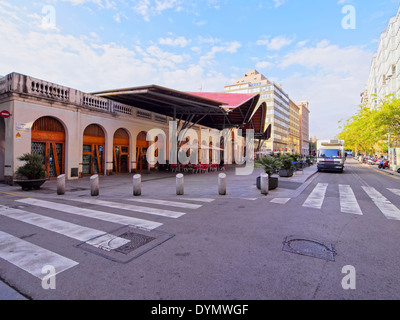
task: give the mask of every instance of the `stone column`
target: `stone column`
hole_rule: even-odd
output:
[[[261,194],[266,195],[268,195],[269,189],[269,178],[268,174],[264,173],[265,174],[261,174],[260,184],[261,188]]]
[[[176,175],[176,194],[179,195],[184,195],[184,175],[180,173]]]
[[[60,195],[64,195],[66,190],[66,179],[65,174],[63,174],[57,177],[57,194]]]
[[[218,177],[218,187],[219,195],[226,195],[226,174],[222,173],[220,173]]]
[[[90,179],[91,196],[98,196],[99,194],[99,176],[97,175],[93,175]]]
[[[137,174],[133,176],[133,195],[136,196],[141,196],[141,175],[139,174]]]

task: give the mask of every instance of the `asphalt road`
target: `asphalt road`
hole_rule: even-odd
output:
[[[354,161],[349,161],[343,174],[319,172],[297,191],[275,197],[273,193],[264,198],[250,199],[225,198],[221,197],[196,199],[165,197],[161,200],[178,202],[173,204],[168,202],[139,203],[124,199],[101,197],[95,199],[115,203],[96,203],[84,196],[78,197],[83,202],[67,199],[41,198],[41,202],[32,203],[36,199],[6,194],[1,195],[2,205],[8,208],[0,210],[0,252],[8,252],[7,258],[0,259],[0,278],[30,299],[39,300],[89,299],[148,300],[207,300],[334,299],[400,299],[400,236],[400,195],[396,194],[400,187],[398,177],[377,172]],[[107,232],[122,239],[129,231],[141,241],[151,241],[135,250],[122,253],[109,252],[79,239],[85,231],[96,241],[98,235],[95,231]],[[119,220],[120,216],[138,219],[148,228],[153,228],[153,232],[125,227],[131,221]],[[114,205],[119,204],[151,207],[156,210],[147,213],[127,211]],[[293,246],[298,244],[303,255],[283,250],[286,239],[313,240],[292,242]],[[356,288],[344,289],[342,280],[348,275],[342,271],[345,266],[353,266],[351,282]],[[53,263],[57,265],[57,274],[54,278],[44,279],[47,273],[40,268]],[[332,246],[334,262],[326,258],[331,253],[316,242]],[[54,284],[55,288],[43,288],[43,283]],[[98,212],[109,212],[110,221]],[[82,233],[72,232],[82,227]],[[13,250],[5,247],[5,243],[12,246]]]

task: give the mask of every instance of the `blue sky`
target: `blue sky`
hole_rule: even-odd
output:
[[[330,138],[339,132],[338,121],[352,116],[360,102],[360,93],[364,90],[373,53],[377,50],[378,40],[392,16],[396,15],[400,3],[396,0],[246,0],[193,0],[46,0],[42,1],[0,0],[0,75],[18,72],[88,92],[150,84],[157,84],[179,90],[198,91],[221,91],[235,79],[243,76],[246,71],[256,69],[272,81],[280,83],[293,101],[306,100],[310,101],[310,135],[321,139]],[[342,28],[342,7],[352,4],[356,13],[356,29],[351,30]]]

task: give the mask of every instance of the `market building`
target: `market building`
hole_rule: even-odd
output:
[[[215,149],[222,149],[220,156],[229,161],[234,161],[235,144],[233,138],[238,129],[256,129],[256,134],[268,139],[268,130],[262,125],[265,118],[266,110],[264,105],[258,103],[259,95],[238,101],[229,108],[223,108],[229,103],[155,85],[105,91],[91,94],[17,73],[12,73],[0,79],[0,152],[0,181],[10,184],[14,182],[16,169],[21,163],[17,160],[23,153],[35,153],[43,155],[46,177],[52,179],[64,173],[68,179],[76,179],[87,175],[100,174],[109,175],[118,173],[148,171],[157,165],[148,161],[148,150],[152,150],[157,158],[168,161],[175,160],[170,148],[178,137],[180,147],[188,143],[193,147],[187,149],[202,149],[200,139],[203,132],[209,132],[203,149],[209,149],[213,142]],[[191,133],[199,137],[197,141],[185,135]],[[171,123],[175,123],[177,133],[171,130]],[[230,133],[225,137],[220,137],[223,130]]]

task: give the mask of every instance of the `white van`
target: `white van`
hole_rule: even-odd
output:
[[[346,159],[347,153],[346,155],[344,146],[345,142],[344,140],[317,140],[317,163],[318,173],[324,170],[335,171],[342,173],[344,170],[344,166]]]

